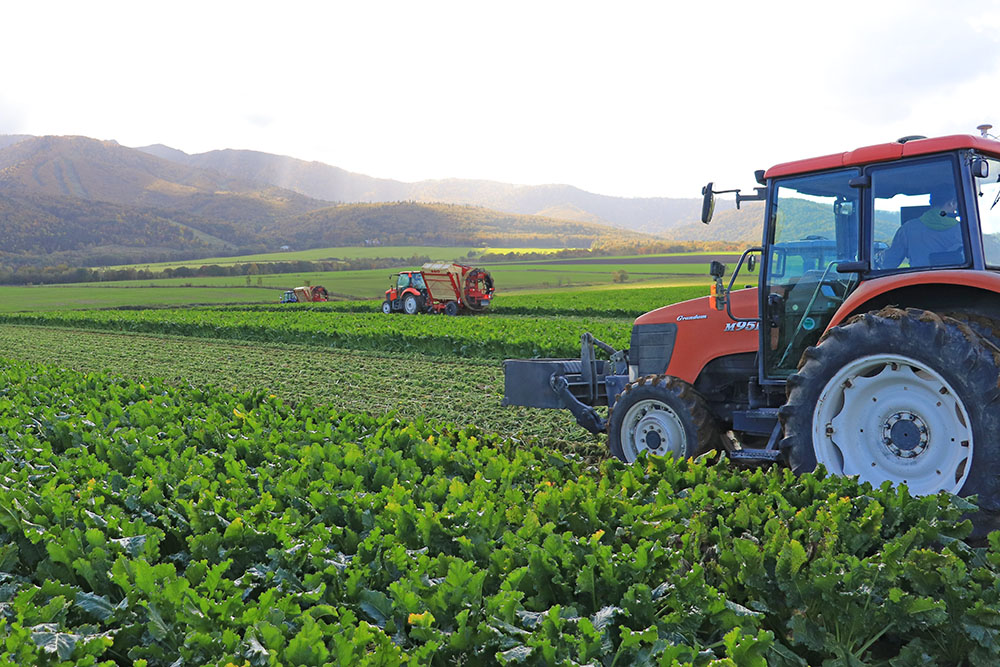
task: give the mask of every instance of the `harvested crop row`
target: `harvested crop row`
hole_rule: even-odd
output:
[[[380,313],[347,313],[293,309],[281,312],[225,311],[206,309],[178,309],[174,310],[70,311],[39,313],[9,313],[0,315],[0,322],[117,331],[153,333],[210,338],[313,345],[346,349],[404,352],[434,355],[499,359],[511,357],[578,356],[580,334],[590,330],[599,338],[617,347],[627,347],[631,327],[615,319],[584,318],[569,320],[561,318],[503,318],[408,316],[391,317]]]
[[[902,492],[861,487],[847,478],[793,477],[787,470],[744,471],[693,461],[650,460],[630,468],[610,459],[596,470],[541,448],[524,448],[474,429],[355,415],[309,406],[294,409],[264,393],[172,388],[157,380],[141,384],[109,376],[6,363],[0,366],[0,664],[112,664],[145,660],[150,665],[476,664],[706,663],[724,657],[736,664],[821,664],[853,656],[854,662],[949,663],[959,656],[974,664],[994,664],[1000,655],[1000,542],[976,551],[959,540],[969,525],[956,523],[965,502],[945,495],[915,499]]]

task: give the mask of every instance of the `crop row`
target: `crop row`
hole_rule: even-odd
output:
[[[568,290],[561,292],[498,294],[486,315],[579,316],[633,319],[646,312],[667,305],[708,295],[708,287],[701,285],[685,286],[652,287],[592,290]],[[357,301],[337,301],[321,303],[275,304],[238,306],[218,306],[218,310],[287,311],[291,309],[364,313],[377,312],[381,309],[381,300],[361,300]]]
[[[617,347],[627,347],[630,327],[619,320],[596,318],[562,319],[558,318],[393,317],[378,313],[346,313],[292,309],[281,312],[225,311],[206,309],[177,309],[173,310],[83,311],[0,314],[0,322],[227,339],[314,345],[355,350],[382,350],[438,355],[498,359],[514,357],[578,356],[580,334],[590,330],[599,338]]]
[[[944,494],[914,500],[906,492],[860,486],[847,478],[794,477],[782,469],[746,471],[704,461],[651,459],[630,467],[609,459],[597,470],[539,447],[525,448],[475,429],[355,415],[312,406],[291,407],[265,393],[172,387],[29,365],[1,363],[0,373],[0,665],[160,665],[691,664],[788,665],[827,664],[995,664],[1000,654],[1000,539],[976,549],[961,541],[970,524],[958,521],[965,502]]]
[[[593,455],[604,455],[606,447],[579,427],[568,412],[559,410],[538,411],[514,406],[501,407],[504,380],[502,366],[494,360],[460,359],[377,352],[323,349],[302,345],[210,340],[142,334],[0,324],[0,356],[35,363],[46,363],[85,372],[113,369],[116,373],[138,380],[155,375],[174,385],[215,385],[225,388],[254,388],[274,394],[289,403],[327,403],[346,411],[379,415],[394,413],[405,419],[431,418],[528,439],[541,439],[568,451],[586,451]]]

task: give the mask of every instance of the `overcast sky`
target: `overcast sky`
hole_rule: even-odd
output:
[[[434,178],[480,178],[520,184],[564,183],[608,195],[696,197],[707,180],[721,187],[753,187],[753,170],[784,161],[843,151],[908,135],[971,133],[984,121],[1000,126],[1000,3],[995,1],[679,2],[413,1],[289,2],[53,2],[4,2],[0,48],[0,134],[84,135],[136,147],[159,142],[190,153],[226,148],[251,149],[319,161],[372,176],[411,181]]]

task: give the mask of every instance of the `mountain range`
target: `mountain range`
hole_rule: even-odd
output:
[[[692,233],[708,232],[697,221],[700,199],[626,198],[599,195],[566,185],[521,186],[487,181],[454,179],[408,183],[356,174],[330,165],[253,151],[221,150],[193,155],[162,145],[128,148],[114,142],[81,137],[0,135],[0,262],[112,263],[115,258],[142,261],[275,250],[282,246],[302,248],[375,242],[399,244],[580,245],[599,239],[684,238],[673,233],[693,224]]]

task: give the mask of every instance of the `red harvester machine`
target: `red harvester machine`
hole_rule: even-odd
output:
[[[323,302],[328,301],[329,297],[327,290],[321,286],[318,285],[314,286],[302,286],[294,288],[294,293],[298,302]]]
[[[464,310],[475,312],[485,311],[489,306],[494,292],[493,281],[489,273],[485,270],[455,263],[425,263],[421,270],[401,272],[392,276],[393,284],[386,290],[382,310],[387,314],[400,311],[410,314],[425,312],[455,315]]]

